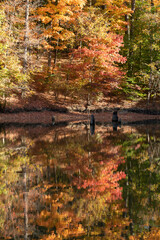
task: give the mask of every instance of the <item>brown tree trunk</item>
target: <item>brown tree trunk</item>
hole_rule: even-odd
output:
[[[59,46],[59,40],[58,38],[57,43],[55,50],[54,63],[54,65],[56,65],[58,56],[58,51],[57,47]]]
[[[52,54],[51,50],[49,50],[48,55],[48,72],[50,72],[50,70],[51,66]]]
[[[28,66],[28,53],[29,37],[29,0],[26,0],[26,4],[25,15],[25,30],[24,45],[25,43],[24,52],[24,72],[27,72]]]
[[[150,71],[149,84],[148,99],[148,104],[149,104],[151,97],[152,93],[152,89],[153,75],[152,65],[153,61],[153,30],[151,25],[150,27],[150,66],[151,64]],[[154,3],[153,0],[151,0],[151,13],[153,13],[152,11],[152,7],[154,7]]]
[[[28,238],[28,196],[27,181],[27,172],[26,167],[23,167],[23,176],[24,180],[23,178],[24,184],[23,194],[24,198],[24,239],[27,240]]]
[[[129,37],[129,57],[128,55],[129,59],[131,60],[131,59],[133,56],[133,50],[132,43],[134,35],[134,20],[135,4],[135,0],[131,0],[131,10],[133,11],[130,21]],[[129,62],[128,67],[129,76],[132,76],[133,69],[133,65],[130,60]]]

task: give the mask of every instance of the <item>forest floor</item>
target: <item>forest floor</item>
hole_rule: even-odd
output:
[[[52,124],[52,116],[54,116],[57,123],[68,121],[68,122],[87,121],[90,114],[94,114],[96,121],[101,122],[111,122],[112,117],[112,113],[115,109],[119,109],[118,114],[122,122],[132,122],[155,119],[160,120],[160,106],[159,101],[153,101],[149,104],[144,101],[130,101],[128,100],[116,102],[118,101],[110,101],[110,99],[104,99],[100,101],[89,106],[87,112],[82,102],[76,103],[71,102],[70,98],[66,99],[60,97],[57,101],[52,94],[39,93],[27,98],[23,99],[19,98],[11,98],[7,99],[7,104],[5,113],[0,113],[0,123],[12,123],[35,124],[39,123],[44,124]]]

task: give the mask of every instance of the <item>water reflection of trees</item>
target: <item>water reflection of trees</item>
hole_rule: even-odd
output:
[[[31,150],[35,153],[37,145],[39,149],[36,161],[40,162],[40,159],[43,155],[43,170],[46,174],[42,175],[45,177],[46,185],[48,185],[48,181],[53,183],[49,187],[46,192],[49,196],[50,201],[48,205],[53,205],[54,214],[47,210],[40,215],[39,221],[39,225],[44,225],[46,223],[50,231],[55,227],[54,232],[56,232],[63,237],[75,235],[87,235],[91,234],[100,235],[104,234],[107,223],[106,219],[112,219],[113,206],[112,202],[121,198],[121,189],[120,189],[117,181],[126,176],[121,172],[115,173],[118,166],[122,160],[118,156],[119,147],[112,147],[110,141],[105,141],[108,139],[97,135],[93,137],[88,135],[88,133],[75,134],[75,135],[60,139],[56,142],[50,145],[41,141]],[[63,222],[63,218],[65,218],[65,224],[69,219],[68,227],[60,227]],[[58,204],[55,215],[55,199],[55,195],[59,198],[56,201]],[[54,222],[59,222],[60,226],[56,226]],[[62,201],[61,196],[65,199],[66,202]],[[45,215],[50,220],[46,221]],[[115,205],[115,210],[117,207],[115,203]]]
[[[134,239],[141,239],[145,234],[145,230],[149,240],[149,234],[159,234],[157,229],[159,218],[159,187],[158,183],[159,179],[159,141],[158,134],[154,134],[140,130],[130,134],[128,130],[126,132],[122,129],[116,133],[104,127],[96,127],[96,133],[94,136],[89,134],[89,128],[81,126],[75,128],[55,129],[49,129],[45,132],[36,135],[33,129],[31,134],[27,131],[20,133],[18,131],[5,132],[5,141],[4,138],[4,132],[1,136],[0,147],[0,204],[2,214],[0,216],[1,235],[5,237],[28,239],[32,238],[49,239],[75,239],[81,236],[84,239],[90,239],[94,236],[98,239],[128,239],[132,236],[138,236]],[[119,185],[119,180],[121,180],[123,188],[123,196],[124,202],[121,198],[122,189]],[[121,144],[123,147],[123,152],[121,149]]]
[[[146,127],[141,126],[142,129],[138,128],[139,132],[132,134],[126,134],[120,141],[123,147],[123,154],[125,157],[125,163],[122,170],[125,170],[127,176],[123,184],[123,197],[127,211],[125,215],[130,217],[132,221],[130,225],[130,235],[137,234],[137,239],[144,239],[148,235],[147,239],[154,239],[149,237],[155,235],[155,240],[159,233],[158,227],[156,231],[155,227],[159,226],[159,222],[160,206],[159,202],[160,196],[159,179],[160,181],[160,167],[159,165],[160,155],[159,151],[160,147],[160,139],[158,130],[153,134],[153,127]],[[154,234],[152,235],[152,231]]]

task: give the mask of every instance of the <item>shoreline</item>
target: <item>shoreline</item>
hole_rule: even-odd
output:
[[[96,122],[112,122],[112,113],[114,110],[110,109],[98,111],[90,111],[89,113],[76,111],[72,112],[67,111],[63,112],[62,110],[56,111],[55,109],[51,110],[41,109],[35,109],[37,110],[32,109],[31,111],[14,111],[10,112],[0,113],[0,124],[18,123],[23,124],[49,124],[53,125],[52,122],[53,115],[55,119],[55,123],[72,122],[89,121],[91,113],[92,114],[94,114]],[[149,120],[153,120],[155,119],[160,120],[160,115],[159,111],[152,110],[152,113],[150,109],[148,112],[144,109],[119,109],[118,113],[119,119],[121,119],[122,123],[129,122],[144,121]]]
[[[86,110],[79,110],[81,109],[73,110],[69,110],[68,108],[62,107],[47,107],[37,108],[35,107],[29,108],[23,107],[25,108],[17,108],[13,109],[11,108],[7,108],[4,112],[2,111],[1,110],[0,115],[3,114],[21,113],[36,112],[42,112],[46,111],[50,112],[67,113],[89,113],[87,112],[93,113],[97,113],[112,112],[116,110],[119,112],[129,112],[145,114],[152,115],[160,115],[160,110],[156,109],[144,108],[137,108],[131,107],[127,108],[121,107],[123,108],[118,107],[114,107],[108,108],[109,107],[103,108],[98,108]]]

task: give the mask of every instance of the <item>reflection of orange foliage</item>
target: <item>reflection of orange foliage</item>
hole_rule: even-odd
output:
[[[75,237],[77,237],[85,233],[84,232],[84,231],[81,224],[80,223],[76,229],[64,229],[62,236],[61,234],[57,234],[59,235],[57,236],[53,233],[50,235],[41,239],[42,240],[51,240],[60,239],[58,240],[64,239],[64,237],[66,238],[74,236]]]
[[[53,232],[52,234],[48,236],[43,238],[43,240],[52,240],[56,239],[56,236]],[[42,240],[42,239],[41,238],[41,240]]]
[[[76,185],[78,185],[78,188],[82,188],[86,189],[87,187],[88,192],[90,192],[95,195],[98,193],[102,193],[107,192],[106,199],[108,201],[116,200],[121,198],[121,189],[119,185],[118,181],[122,179],[126,176],[124,172],[120,171],[116,171],[119,165],[122,161],[118,160],[118,161],[111,160],[104,163],[102,163],[102,164],[101,170],[98,177],[97,178],[93,177],[92,179],[81,179],[81,185],[76,179]],[[87,170],[90,171],[90,169]]]
[[[105,233],[107,237],[107,239],[118,240],[116,239],[122,240],[126,239],[122,237],[128,230],[127,231],[126,226],[129,226],[130,222],[129,218],[123,218],[122,215],[122,210],[120,205],[116,204],[112,204],[111,207],[111,211],[113,214],[107,221],[105,228]]]
[[[74,214],[71,210],[67,211],[59,211],[59,209],[63,207],[63,203],[60,202],[62,201],[67,202],[70,200],[70,196],[67,196],[69,195],[62,192],[58,195],[56,193],[53,197],[49,196],[45,197],[45,199],[44,199],[48,206],[50,206],[49,209],[42,210],[38,218],[37,223],[40,226],[46,227],[49,231],[50,230],[55,227],[56,231],[56,236],[53,231],[52,234],[47,237],[42,239],[48,240],[57,239],[61,239],[73,236],[79,236],[83,234],[84,234],[84,230],[81,224],[80,225],[77,218],[76,220]],[[57,198],[54,201],[53,198]],[[74,218],[74,223],[73,221]]]
[[[139,240],[141,239],[146,240],[144,239],[149,240],[156,240],[160,239],[160,229],[158,228],[152,228],[150,232],[143,233],[139,234],[136,236],[131,236],[130,235],[129,240]]]

